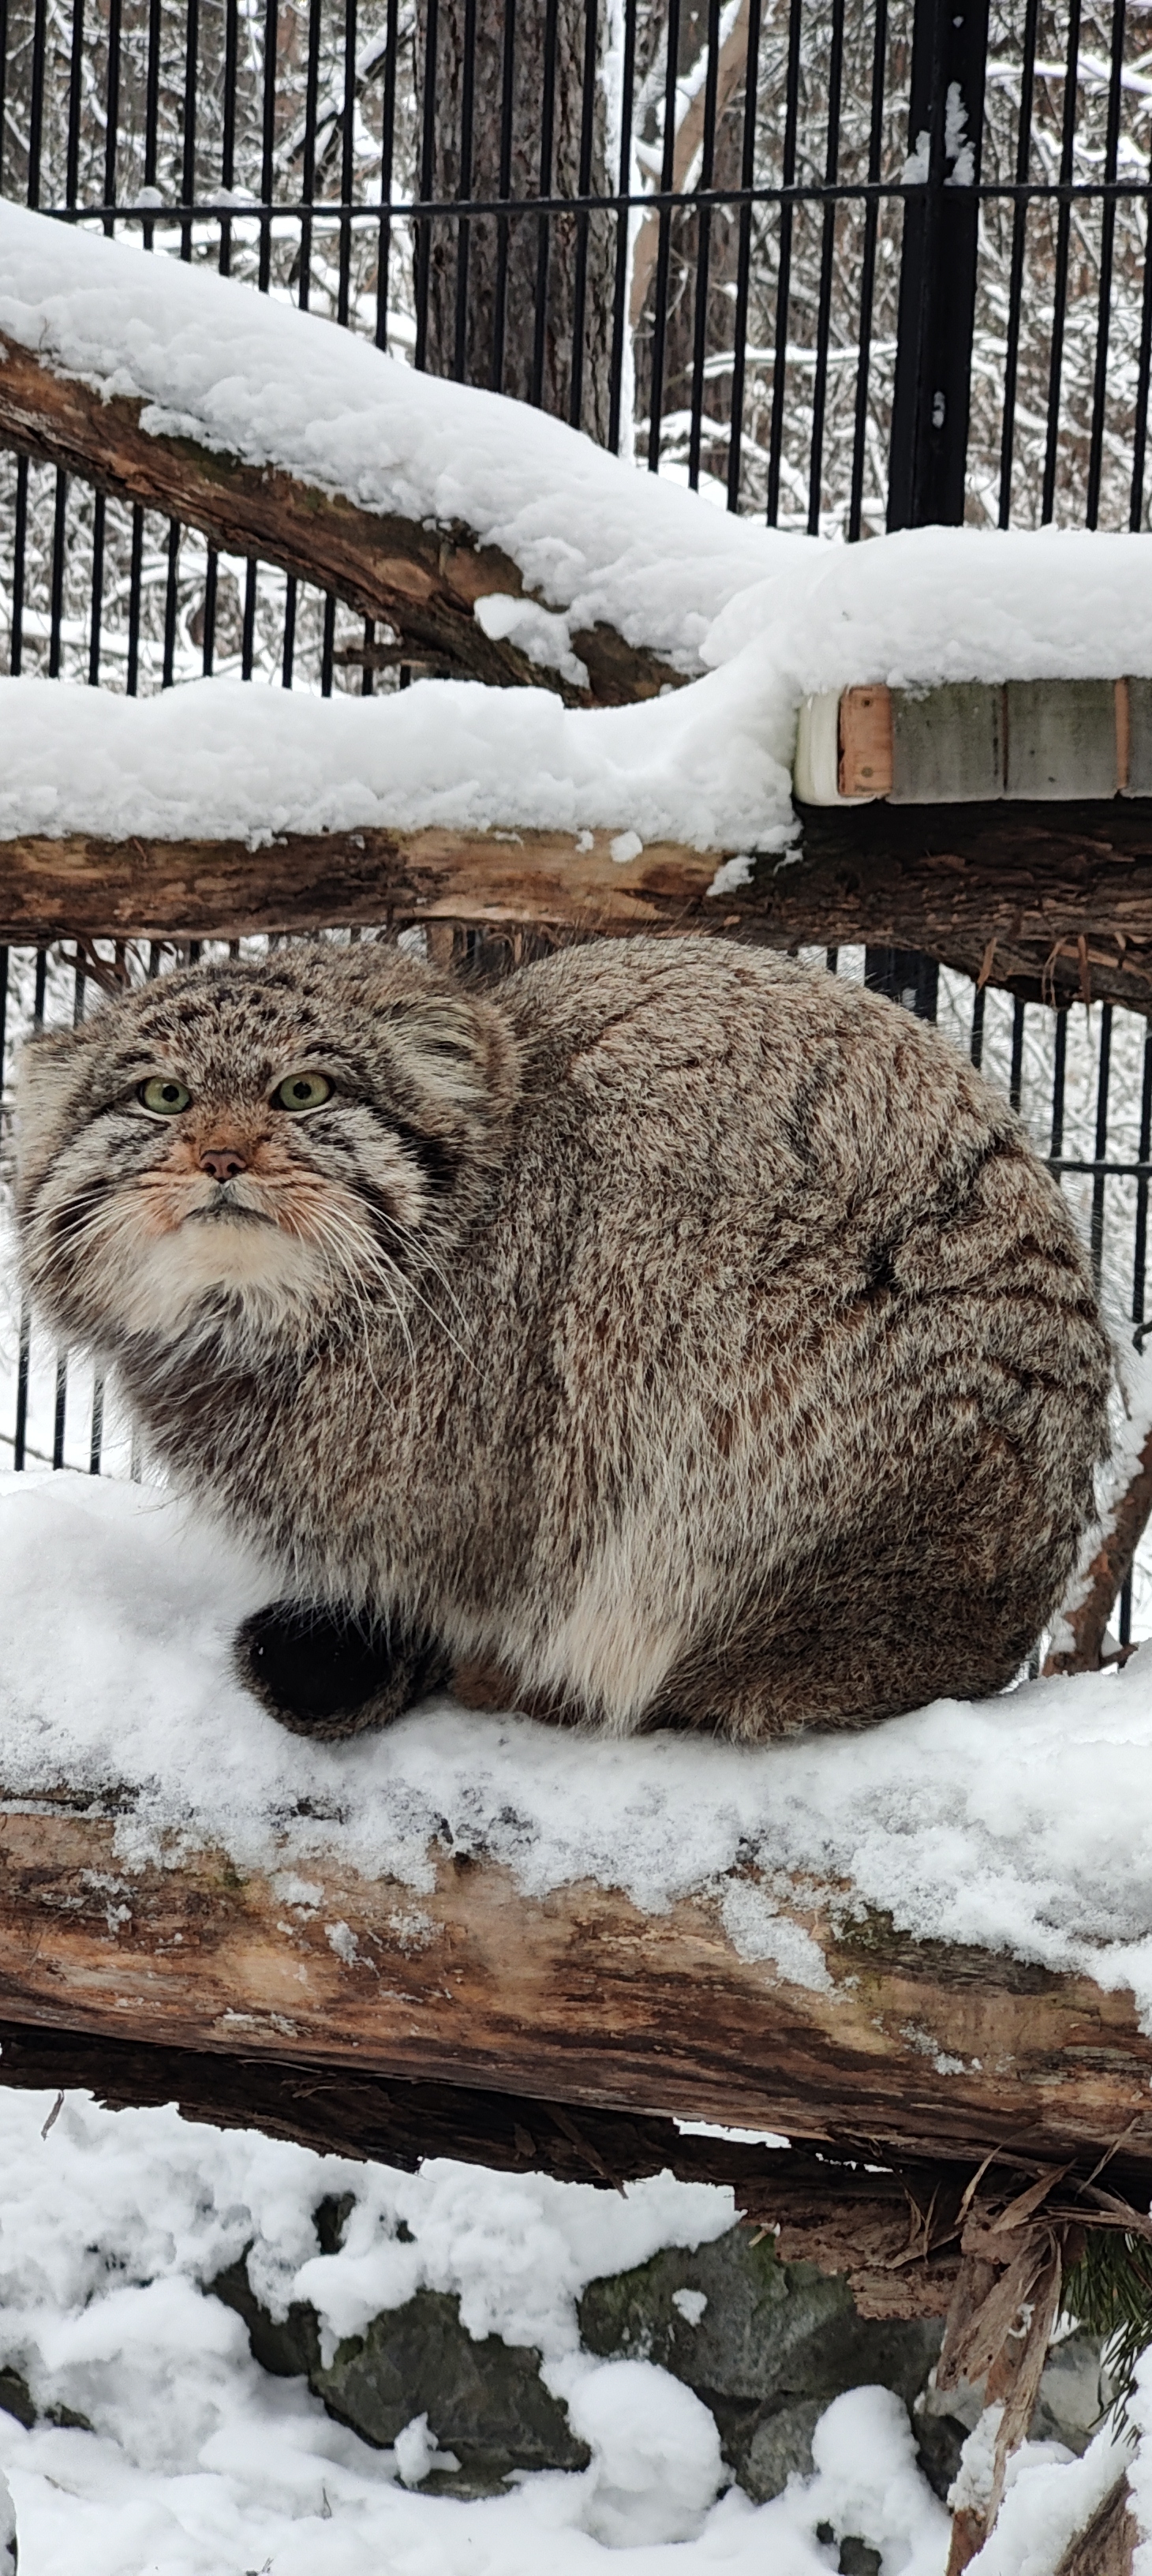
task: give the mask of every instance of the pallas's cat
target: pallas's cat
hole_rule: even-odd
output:
[[[336,1734],[390,1715],[447,1668],[496,1671],[515,1705],[617,1732],[681,1723],[754,1740],[811,1723],[858,1724],[944,1694],[979,1695],[1007,1684],[1056,1606],[1072,1569],[1105,1442],[1110,1354],[1072,1218],[1013,1115],[941,1035],[852,984],[717,940],[686,938],[583,945],[517,971],[483,994],[384,945],[312,946],[167,975],[26,1049],[19,1119],[18,1207],[28,1283],[55,1328],[116,1366],[130,1405],[167,1470],[270,1558],[284,1601],[244,1638],[244,1668],[289,1722]]]

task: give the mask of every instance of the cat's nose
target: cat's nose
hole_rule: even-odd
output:
[[[200,1168],[222,1183],[243,1174],[249,1166],[243,1154],[232,1148],[221,1148],[204,1149],[200,1157]]]

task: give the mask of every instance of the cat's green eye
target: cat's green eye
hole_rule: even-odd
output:
[[[334,1085],[325,1076],[317,1073],[300,1073],[285,1079],[272,1095],[272,1106],[290,1112],[301,1112],[315,1108],[329,1099]]]
[[[138,1087],[137,1096],[143,1107],[154,1114],[174,1116],[179,1114],[191,1104],[191,1094],[187,1087],[172,1077],[154,1075]]]

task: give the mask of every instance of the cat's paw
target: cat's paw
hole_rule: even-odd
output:
[[[412,1634],[341,1607],[281,1600],[251,1615],[237,1631],[232,1656],[238,1679],[290,1731],[327,1740],[339,1740],[390,1723],[445,1678],[449,1659],[430,1636]]]

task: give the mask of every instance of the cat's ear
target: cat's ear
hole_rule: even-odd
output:
[[[51,1162],[84,1117],[91,1044],[83,1027],[36,1032],[24,1041],[18,1053],[15,1101],[15,1179],[18,1204],[25,1203]]]
[[[512,1032],[499,1008],[455,989],[431,987],[389,1005],[385,1016],[396,1065],[426,1108],[474,1132],[492,1128],[506,1119],[518,1094],[520,1079],[519,1052]]]

